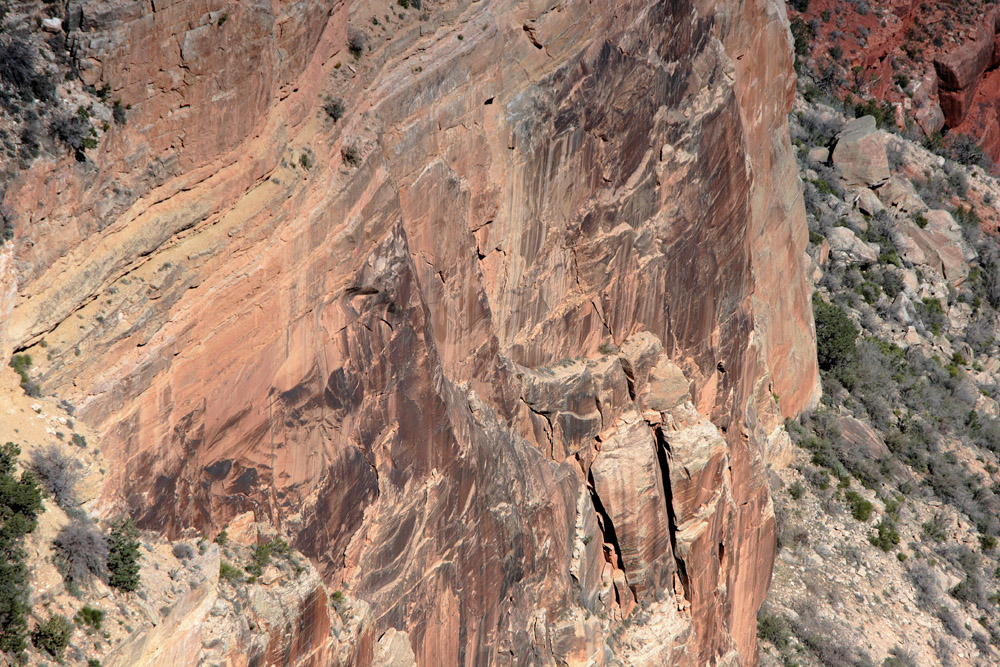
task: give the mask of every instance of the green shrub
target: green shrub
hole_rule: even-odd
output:
[[[876,532],[871,536],[870,540],[871,544],[879,548],[883,551],[887,553],[900,543],[900,537],[896,529],[895,523],[888,518],[884,518],[876,527]]]
[[[794,67],[796,72],[800,72],[801,66],[802,58],[809,54],[812,35],[812,31],[802,18],[794,15],[790,20],[790,29],[793,37],[794,45],[795,60]]]
[[[791,638],[791,633],[785,620],[780,615],[764,612],[763,610],[758,614],[757,621],[757,638],[770,642],[777,648],[781,650],[788,646]]]
[[[945,311],[940,299],[929,297],[925,297],[915,305],[917,313],[923,323],[935,336],[940,335],[942,331],[942,327],[945,322]]]
[[[813,303],[817,343],[817,359],[821,369],[831,373],[843,384],[850,389],[853,385],[853,374],[857,359],[856,340],[858,336],[858,330],[841,308],[833,304],[828,303],[818,296],[814,294]]]
[[[69,621],[63,616],[56,614],[38,624],[30,637],[34,646],[49,653],[52,657],[61,661],[64,652],[69,643],[72,627]]]
[[[108,540],[108,558],[107,565],[109,572],[109,585],[124,591],[134,591],[138,588],[140,581],[140,573],[138,532],[131,517],[127,517],[114,524]]]
[[[271,562],[272,542],[266,543],[258,544],[255,548],[250,561],[246,567],[247,573],[251,575],[253,581],[262,574],[263,568]]]
[[[21,450],[16,444],[9,442],[0,447],[0,651],[19,657],[27,645],[27,623],[29,582],[26,561],[27,555],[22,547],[23,536],[34,531],[37,525],[37,516],[42,510],[42,492],[33,474],[24,471],[19,478],[14,475],[14,467]]]
[[[879,102],[873,99],[855,105],[855,117],[862,117],[868,115],[873,116],[876,122],[876,127],[886,127],[893,130],[898,128],[895,118],[895,109],[893,104],[888,101]]]
[[[947,538],[945,527],[945,519],[942,514],[937,513],[928,521],[923,523],[921,527],[921,533],[923,538],[933,540],[939,542],[944,542]]]
[[[112,110],[113,119],[116,125],[123,126],[127,124],[126,108],[122,103],[120,99],[115,99]]]
[[[91,628],[100,631],[104,616],[104,612],[98,609],[89,606],[85,606],[76,613],[75,619],[78,624]]]
[[[817,178],[810,181],[816,188],[819,193],[826,195],[836,195],[836,192],[832,186],[825,180],[821,178]]]
[[[242,573],[239,568],[236,567],[225,561],[220,561],[220,578],[232,583],[239,582],[242,578]]]
[[[30,355],[26,354],[19,354],[13,356],[9,364],[20,377],[20,387],[30,396],[35,397],[39,395],[39,390],[37,384],[31,381],[28,370],[32,364],[32,359]]]
[[[228,536],[227,532],[224,528],[216,535],[215,542],[221,546],[225,546],[228,540]]]
[[[997,544],[997,539],[995,536],[982,534],[979,537],[980,544],[982,549],[986,551],[990,551],[996,548]]]
[[[929,222],[926,216],[921,213],[918,213],[913,216],[914,223],[920,228],[924,230]]]
[[[805,487],[799,482],[797,481],[791,485],[789,489],[789,495],[795,500],[801,499],[805,492]]]
[[[857,520],[863,522],[867,522],[871,517],[874,507],[872,503],[864,498],[857,492],[850,490],[845,493],[845,499],[850,509],[852,516]]]

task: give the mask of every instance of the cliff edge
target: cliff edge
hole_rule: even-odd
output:
[[[71,0],[62,21],[66,48],[80,83],[59,83],[64,99],[79,85],[106,93],[95,114],[124,111],[127,123],[105,124],[95,147],[71,156],[52,149],[12,177],[1,201],[12,219],[13,239],[1,251],[0,350],[31,353],[40,392],[68,401],[101,441],[110,468],[96,505],[104,512],[128,510],[142,527],[175,537],[192,528],[214,535],[238,516],[273,525],[315,564],[330,589],[344,589],[371,612],[349,664],[755,664],[756,614],[770,580],[776,528],[764,465],[783,449],[782,419],[816,402],[819,384],[804,255],[808,230],[785,118],[795,93],[785,6],[775,0],[605,3],[544,1],[352,3]],[[321,651],[284,656],[284,664],[314,664]]]

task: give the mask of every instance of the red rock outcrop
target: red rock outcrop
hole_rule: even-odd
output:
[[[997,20],[1000,15],[994,10],[989,12],[983,23],[971,39],[958,49],[935,58],[934,65],[938,77],[940,104],[944,114],[946,124],[950,127],[958,127],[963,121],[969,112],[978,87],[987,68],[996,66],[998,58],[995,54],[995,44],[997,37]]]
[[[69,37],[84,78],[132,106],[127,127],[106,134],[91,163],[43,160],[6,189],[5,204],[15,212],[17,296],[0,316],[2,349],[31,349],[44,338],[49,353],[37,356],[41,387],[78,405],[78,415],[102,435],[104,456],[114,464],[102,497],[106,509],[128,507],[144,526],[172,534],[191,526],[213,533],[245,511],[281,527],[316,562],[329,583],[371,606],[371,621],[352,661],[367,665],[378,652],[423,664],[604,663],[620,648],[611,633],[640,604],[658,613],[627,631],[656,639],[635,661],[699,664],[756,659],[756,612],[769,582],[776,533],[764,468],[764,445],[782,420],[816,400],[818,380],[803,256],[807,232],[785,120],[795,87],[783,2],[430,2],[420,9],[307,0],[259,5],[180,0],[148,6],[89,0],[69,4]],[[299,665],[324,652],[319,603],[303,605],[301,637],[268,650],[267,660]],[[357,58],[347,50],[348,23],[369,37]],[[321,109],[325,97],[342,99],[347,113],[337,121]]]

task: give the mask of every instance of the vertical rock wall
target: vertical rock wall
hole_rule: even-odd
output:
[[[70,2],[70,38],[84,77],[134,105],[129,126],[103,142],[90,164],[43,160],[7,190],[5,203],[18,213],[13,257],[18,291],[0,326],[5,347],[30,350],[44,337],[48,353],[36,355],[43,389],[69,399],[98,432],[114,469],[103,495],[106,508],[128,507],[146,527],[172,532],[191,526],[213,532],[244,511],[280,526],[319,565],[328,582],[371,606],[370,638],[398,629],[379,651],[414,655],[419,664],[601,663],[618,654],[637,664],[700,664],[756,658],[755,615],[770,579],[775,536],[762,447],[781,419],[815,400],[817,374],[803,261],[805,222],[784,118],[792,96],[791,54],[783,4],[776,2],[424,2],[421,12],[380,4],[158,2],[125,11],[109,0]],[[348,23],[370,37],[359,59],[346,50]],[[343,99],[348,113],[336,122],[321,110],[325,97]],[[352,659],[366,663],[375,653],[368,644]]]

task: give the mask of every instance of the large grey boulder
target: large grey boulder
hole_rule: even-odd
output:
[[[890,176],[885,137],[877,131],[874,116],[864,116],[848,122],[838,136],[832,157],[835,170],[848,187],[876,187],[887,181]]]
[[[878,248],[861,240],[848,227],[833,227],[827,234],[826,240],[829,244],[831,257],[835,260],[842,262],[847,265],[854,264],[859,264],[863,266],[869,266],[876,263],[878,259]]]

